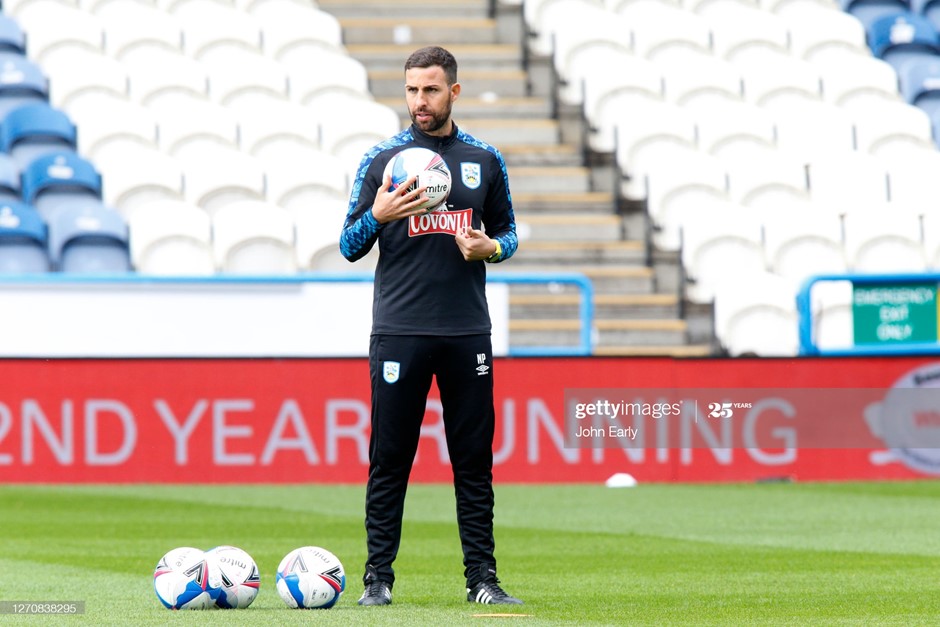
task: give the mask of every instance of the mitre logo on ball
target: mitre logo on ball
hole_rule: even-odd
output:
[[[419,147],[411,147],[403,150],[394,155],[386,165],[383,175],[383,182],[386,177],[391,177],[390,191],[396,191],[410,178],[417,176],[416,183],[405,191],[411,191],[417,186],[425,188],[424,194],[428,199],[417,208],[430,212],[437,210],[446,200],[450,192],[452,180],[450,170],[440,154],[428,149]]]

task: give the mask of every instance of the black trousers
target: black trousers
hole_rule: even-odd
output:
[[[375,568],[379,579],[394,583],[393,563],[399,550],[405,496],[409,477],[417,449],[420,429],[433,376],[437,380],[442,406],[447,446],[453,472],[459,534],[464,558],[465,576],[481,564],[495,565],[493,527],[492,451],[495,418],[493,392],[493,367],[490,335],[443,336],[409,336],[373,335],[370,344],[370,373],[372,388],[370,463],[366,500],[367,564]]]

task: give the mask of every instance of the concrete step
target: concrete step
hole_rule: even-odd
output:
[[[426,15],[429,8],[427,3],[420,0],[408,0],[392,2],[388,0],[316,0],[317,7],[338,17],[393,17],[397,15],[411,16]],[[433,12],[436,16],[451,18],[486,18],[488,11],[488,3],[477,0],[436,0],[433,4]]]
[[[594,321],[592,332],[596,345],[629,345],[638,346],[661,345],[684,345],[687,326],[685,320],[673,319],[608,319]],[[564,345],[577,343],[581,329],[581,321],[576,318],[571,319],[511,319],[509,323],[511,345],[557,344]]]
[[[525,242],[513,258],[506,262],[488,267],[488,273],[497,274],[502,272],[538,274],[576,273],[581,274],[591,281],[595,293],[633,294],[638,295],[654,293],[656,285],[656,274],[654,269],[638,264],[615,264],[599,265],[575,262],[560,258],[537,261],[528,261],[522,253],[526,245]],[[543,293],[547,289],[556,294],[580,294],[580,290],[576,285],[550,282],[543,284],[512,284],[512,294]]]
[[[595,293],[593,301],[595,319],[661,319],[678,317],[678,296],[674,294],[619,294]],[[517,293],[510,291],[510,310],[512,318],[575,318],[579,315],[581,299],[580,293]]]
[[[650,357],[699,358],[712,356],[716,354],[712,347],[707,344],[648,345],[628,345],[607,344],[595,346],[593,353],[596,356]]]
[[[508,167],[519,166],[581,166],[581,155],[579,150],[573,146],[562,144],[548,145],[508,144],[504,147],[499,148]]]
[[[588,265],[593,263],[600,264],[618,262],[636,265],[641,264],[645,256],[644,242],[638,240],[606,241],[577,240],[571,241],[555,241],[539,240],[523,242],[515,254],[514,259],[531,263],[537,263],[552,260],[563,260],[567,262]]]
[[[494,69],[468,69],[459,71],[459,82],[461,86],[461,94],[470,97],[522,97],[527,95],[527,75],[521,68]],[[367,68],[370,88],[373,95],[377,98],[403,96],[403,73],[401,69],[375,69]]]
[[[447,45],[448,50],[453,53],[458,62],[458,80],[462,82],[462,74],[463,70],[514,69],[521,69],[523,59],[521,46],[513,43],[482,43],[480,44],[463,44]],[[405,59],[415,50],[415,44],[377,43],[346,44],[347,52],[370,69],[397,71],[403,79]]]
[[[527,213],[543,212],[614,211],[614,199],[612,193],[595,191],[591,192],[561,193],[526,192],[516,191],[512,179],[510,185],[515,209]]]
[[[339,17],[345,45],[370,44],[397,44],[416,48],[423,45],[439,44],[449,47],[460,44],[490,44],[499,43],[499,31],[495,20],[487,18],[435,17],[413,17],[414,13],[409,14],[403,11],[398,16],[388,17]],[[425,6],[419,15],[427,15],[429,9]]]
[[[530,146],[535,145],[552,146],[560,144],[560,133],[557,121],[546,118],[524,119],[505,119],[477,118],[458,120],[458,124],[468,132],[480,139],[497,147],[501,150],[512,145],[523,145]]]
[[[507,167],[511,191],[520,193],[531,192],[542,192],[585,193],[590,191],[590,170],[582,166],[519,166],[521,167]]]
[[[529,213],[523,214],[516,212],[517,230],[520,240],[524,242],[530,239],[541,240],[620,240],[622,235],[622,217],[611,213],[557,213],[545,214]]]

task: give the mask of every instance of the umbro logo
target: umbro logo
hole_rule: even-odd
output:
[[[488,374],[490,367],[485,363],[487,358],[485,353],[480,353],[476,355],[478,367],[477,365],[476,369],[479,377]]]

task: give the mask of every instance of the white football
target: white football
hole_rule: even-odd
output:
[[[346,582],[344,569],[338,558],[328,550],[314,546],[304,546],[296,549],[287,554],[279,564],[276,575],[276,587],[279,594],[289,607],[305,609],[327,609],[336,604],[345,588]]]
[[[209,585],[218,591],[215,602],[218,607],[225,609],[239,609],[248,607],[257,596],[260,588],[260,574],[255,561],[249,554],[240,548],[228,545],[223,545],[207,550],[206,555],[209,571]]]
[[[166,553],[157,564],[154,571],[154,589],[159,600],[168,609],[176,610],[187,609],[208,609],[214,606],[214,597],[217,591],[209,584],[208,566],[204,551],[190,547],[178,547]]]
[[[424,195],[429,199],[418,207],[428,212],[432,212],[445,202],[450,192],[452,182],[451,173],[440,154],[428,149],[420,147],[410,147],[399,152],[391,158],[386,166],[383,176],[383,182],[386,177],[391,176],[391,191],[396,190],[411,177],[417,176],[416,186],[425,187]]]

